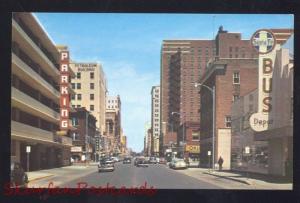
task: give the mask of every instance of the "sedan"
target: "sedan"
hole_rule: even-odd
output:
[[[124,164],[131,164],[131,158],[124,158],[123,163]]]
[[[148,167],[149,164],[147,163],[149,162],[144,159],[139,159],[136,164],[137,167]]]
[[[187,165],[185,161],[182,159],[174,159],[169,165],[170,168],[175,169],[187,169]]]
[[[108,160],[110,161],[102,160],[98,165],[98,172],[107,171],[114,171],[115,169],[114,164],[110,162],[112,161]]]

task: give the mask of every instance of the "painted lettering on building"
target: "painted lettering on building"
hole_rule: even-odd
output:
[[[67,130],[69,127],[69,105],[70,107],[69,100],[69,79],[70,75],[69,74],[69,52],[67,51],[61,51],[60,54],[60,129],[63,130]]]

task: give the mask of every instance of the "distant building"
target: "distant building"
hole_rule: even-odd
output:
[[[106,133],[104,137],[105,147],[106,147],[105,152],[108,153],[112,154],[116,153],[120,153],[121,149],[121,133],[122,135],[121,129],[122,131],[121,122],[121,100],[119,95],[117,96],[108,96],[106,100]]]
[[[151,100],[152,104],[151,113],[151,124],[153,131],[152,135],[152,139],[151,154],[159,156],[159,139],[161,134],[160,129],[161,131],[160,124],[160,87],[158,86],[153,86],[151,92]]]

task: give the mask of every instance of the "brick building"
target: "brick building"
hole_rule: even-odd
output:
[[[234,101],[246,93],[257,88],[258,60],[256,59],[244,59],[240,58],[232,59],[226,58],[228,59],[218,59],[211,63],[205,75],[199,82],[211,88],[215,87],[215,163],[220,156],[224,159],[224,168],[230,168],[230,154],[231,132],[231,106],[233,101]],[[207,166],[208,162],[207,152],[213,150],[212,142],[213,124],[213,106],[212,93],[206,88],[202,87],[200,90],[201,98],[201,106],[204,107],[200,109],[201,115],[201,124],[200,149],[201,147],[200,160],[202,166]]]
[[[177,136],[177,132],[182,124],[186,122],[200,122],[200,116],[199,109],[200,100],[198,90],[194,87],[194,83],[198,81],[200,77],[204,74],[206,65],[209,60],[215,53],[213,40],[164,40],[163,43],[161,53],[161,126],[160,151],[162,156],[168,148],[172,148],[173,151],[178,151],[180,147]],[[177,112],[177,114],[172,114],[172,112]]]
[[[71,149],[72,158],[75,160],[81,161],[88,160],[95,160],[95,136],[97,135],[96,124],[97,120],[96,119],[90,112],[85,109],[85,107],[80,107],[82,108],[75,108],[76,112],[72,112],[70,115],[72,119],[73,123],[73,124],[77,129],[73,131],[72,136],[72,140],[73,146]]]

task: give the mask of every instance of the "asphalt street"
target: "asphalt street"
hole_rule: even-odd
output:
[[[147,185],[147,188],[151,187],[158,189],[220,189],[222,188],[204,181],[199,180],[181,173],[176,170],[170,169],[165,165],[155,164],[151,165],[145,168],[135,166],[132,164],[115,163],[115,171],[111,172],[98,172],[96,165],[95,167],[95,171],[89,174],[73,180],[68,182],[63,183],[60,187],[66,187],[77,188],[79,183],[81,182],[83,188],[83,183],[88,185],[86,187],[104,187],[108,184],[117,188],[120,188],[124,186],[127,188],[144,186]]]

